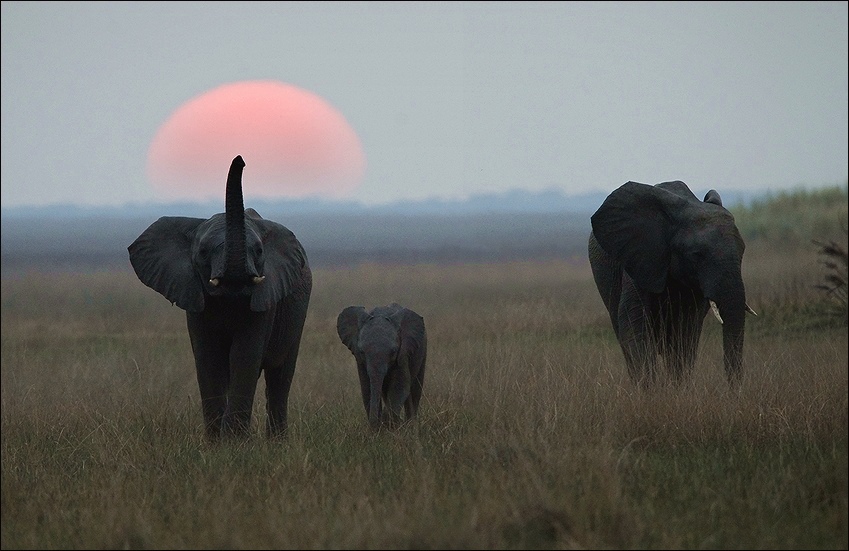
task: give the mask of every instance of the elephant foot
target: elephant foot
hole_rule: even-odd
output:
[[[282,422],[273,423],[269,421],[269,422],[266,426],[266,434],[267,438],[275,440],[284,440],[288,438],[288,430],[286,421]]]
[[[234,440],[242,440],[247,439],[250,435],[250,420],[227,420],[225,417],[225,421],[222,426],[221,434],[223,438]]]

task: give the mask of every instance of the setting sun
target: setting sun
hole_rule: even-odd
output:
[[[274,81],[244,81],[221,86],[191,99],[178,108],[158,130],[150,145],[147,162],[147,175],[158,197],[169,200],[179,199],[200,200],[222,197],[229,162],[238,154],[246,160],[244,196],[269,197],[346,196],[360,184],[364,175],[366,163],[359,138],[343,116],[319,96],[294,86]]]

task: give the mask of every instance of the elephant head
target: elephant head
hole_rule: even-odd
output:
[[[386,306],[377,307],[369,312],[363,306],[348,306],[337,317],[337,332],[342,342],[355,357],[360,381],[362,397],[370,425],[373,429],[377,429],[387,421],[391,427],[399,424],[402,405],[408,421],[416,415],[422,392],[427,348],[426,333],[423,317],[397,303]]]
[[[190,312],[203,312],[210,297],[237,298],[248,300],[252,311],[265,311],[273,307],[294,289],[306,260],[303,251],[292,232],[280,224],[264,219],[253,209],[244,209],[241,180],[245,164],[241,156],[236,156],[231,163],[226,185],[225,211],[207,219],[166,216],[156,221],[128,247],[131,264],[140,280],[179,307]]]
[[[719,194],[711,189],[701,202],[682,181],[672,181],[653,186],[629,181],[610,194],[591,218],[590,258],[596,281],[631,369],[639,371],[632,363],[647,361],[640,354],[665,353],[667,365],[676,376],[690,367],[694,360],[704,316],[712,305],[723,323],[723,357],[727,376],[732,383],[741,373],[746,312],[752,310],[747,306],[741,267],[745,246],[731,213],[723,207]],[[639,347],[649,352],[637,352]]]

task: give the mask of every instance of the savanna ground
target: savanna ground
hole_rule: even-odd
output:
[[[791,250],[757,242],[749,244],[743,266],[749,304],[761,315],[748,318],[743,383],[730,390],[722,369],[720,325],[708,316],[698,362],[688,384],[638,392],[627,378],[622,356],[585,260],[455,265],[371,265],[314,269],[314,289],[289,405],[290,433],[286,442],[268,442],[264,436],[263,384],[260,380],[250,441],[212,446],[203,440],[199,399],[183,312],[138,281],[130,271],[87,273],[26,273],[2,279],[2,548],[300,548],[368,548],[847,549],[847,534],[847,326],[829,314],[832,305],[816,285],[824,269],[809,242]],[[394,432],[369,432],[352,356],[335,335],[335,318],[345,305],[373,306],[397,301],[424,315],[429,338],[428,365],[419,420]]]

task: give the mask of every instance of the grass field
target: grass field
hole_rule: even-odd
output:
[[[261,380],[253,420],[254,435],[247,443],[210,446],[203,440],[199,399],[183,312],[140,283],[131,272],[19,274],[2,282],[2,548],[301,548],[374,548],[847,549],[847,327],[826,316],[823,294],[812,287],[822,273],[815,254],[801,248],[789,258],[751,245],[743,265],[749,303],[761,315],[748,318],[743,385],[729,391],[722,371],[720,327],[709,316],[692,380],[686,385],[639,393],[627,379],[623,360],[585,260],[492,264],[364,266],[314,270],[314,290],[290,400],[290,434],[286,442],[266,442]],[[429,335],[428,368],[419,420],[395,432],[370,433],[360,397],[353,358],[335,334],[335,316],[347,305],[375,306],[395,300],[423,314]]]

